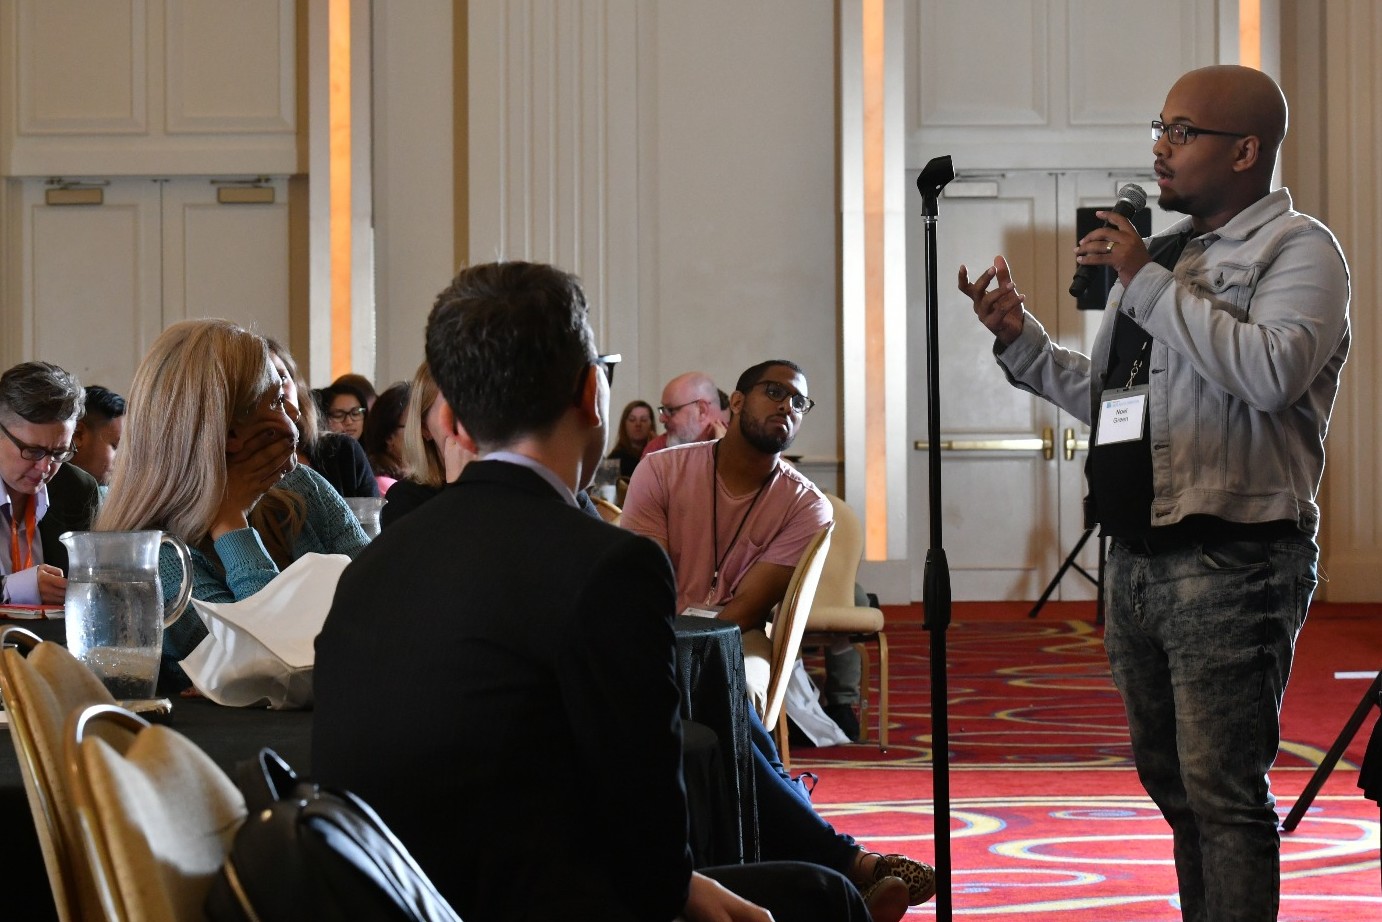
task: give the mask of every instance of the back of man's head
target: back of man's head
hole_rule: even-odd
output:
[[[58,366],[45,362],[26,362],[15,366],[0,375],[0,416],[19,417],[31,423],[41,424],[81,419],[84,412],[85,394],[76,377]]]
[[[576,277],[548,265],[523,262],[502,262],[465,267],[437,297],[426,327],[426,358],[439,388],[473,440],[485,451],[504,446],[523,436],[547,434],[576,399],[582,374],[596,356],[585,298]]]
[[[85,413],[84,422],[89,426],[100,426],[122,416],[126,413],[126,400],[119,394],[101,385],[89,385],[84,388],[85,398]]]

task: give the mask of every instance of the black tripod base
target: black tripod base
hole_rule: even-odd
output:
[[[1075,560],[1085,545],[1094,534],[1097,528],[1087,528],[1067,556],[1033,607],[1028,614],[1028,618],[1035,618],[1054,592],[1066,573],[1072,569],[1091,582],[1096,588],[1096,624],[1100,625],[1104,624],[1104,597],[1103,590],[1105,558],[1105,540],[1101,536],[1098,540],[1098,576],[1091,574]]]
[[[1312,776],[1298,800],[1282,823],[1282,829],[1289,833],[1295,829],[1373,707],[1382,705],[1379,696],[1382,692],[1382,670],[1373,681],[1332,746]]]

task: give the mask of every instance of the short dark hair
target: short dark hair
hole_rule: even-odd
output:
[[[585,297],[575,276],[546,264],[515,261],[483,264],[464,268],[437,297],[426,327],[426,359],[440,390],[476,444],[488,448],[509,444],[520,436],[547,434],[574,400],[580,376],[596,357]]]
[[[0,413],[16,415],[31,423],[41,424],[79,420],[84,414],[85,394],[79,381],[74,375],[56,365],[45,362],[27,362],[14,366],[0,375]]]
[[[330,411],[330,404],[334,401],[335,397],[343,395],[353,397],[361,407],[369,408],[369,401],[366,394],[355,385],[338,381],[322,390],[325,396],[326,413]]]
[[[101,385],[89,385],[84,388],[86,419],[88,424],[102,425],[126,414],[126,400],[119,394]]]
[[[772,359],[757,364],[744,371],[739,378],[735,388],[737,392],[747,394],[749,390],[762,380],[770,368],[781,366],[786,367],[805,378],[807,373],[796,363],[785,359]]]

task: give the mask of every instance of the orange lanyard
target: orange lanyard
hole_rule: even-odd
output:
[[[10,551],[12,572],[16,573],[33,567],[33,541],[36,534],[36,496],[30,496],[24,516],[24,529],[21,530],[19,519],[13,515],[13,500],[11,500],[11,520]],[[25,541],[21,543],[21,531],[27,532]]]

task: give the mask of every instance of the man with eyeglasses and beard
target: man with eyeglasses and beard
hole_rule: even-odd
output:
[[[65,601],[67,554],[58,537],[68,530],[89,530],[99,502],[98,484],[89,474],[65,462],[72,459],[74,431],[84,411],[85,394],[76,377],[66,371],[45,361],[18,364],[0,376],[0,523],[7,533],[6,550],[0,554],[0,601],[18,605],[61,605]]]
[[[695,611],[737,624],[745,632],[745,651],[770,652],[771,645],[762,631],[774,607],[782,601],[796,565],[809,540],[833,519],[829,501],[809,480],[781,459],[813,405],[803,370],[790,360],[772,359],[752,366],[741,375],[730,399],[730,423],[723,438],[677,446],[645,456],[631,478],[620,525],[655,541],[667,551],[676,574],[678,612]],[[800,787],[785,780],[777,750],[754,710],[750,708],[760,815],[760,842],[764,858],[808,861],[841,871],[863,889],[878,879],[896,875],[908,883],[910,904],[922,903],[934,893],[934,869],[901,855],[878,855],[861,848],[814,813]]]
[[[1325,225],[1293,209],[1287,189],[1272,189],[1272,174],[1287,125],[1287,100],[1269,75],[1245,67],[1221,65],[1191,71],[1175,82],[1151,131],[1160,206],[1187,218],[1145,242],[1126,218],[1114,213],[1075,247],[1081,266],[1111,266],[1119,277],[1089,357],[1058,347],[1028,311],[1001,256],[972,283],[961,265],[958,282],[981,322],[995,335],[994,354],[1012,384],[1043,397],[1091,425],[1086,522],[1111,539],[1106,571],[1106,652],[1125,707],[1138,776],[1172,829],[1182,917],[1193,922],[1262,922],[1278,917],[1281,843],[1268,774],[1279,747],[1281,706],[1295,648],[1316,583],[1320,510],[1316,500],[1325,460],[1324,439],[1349,345],[1349,272],[1339,244]]]

